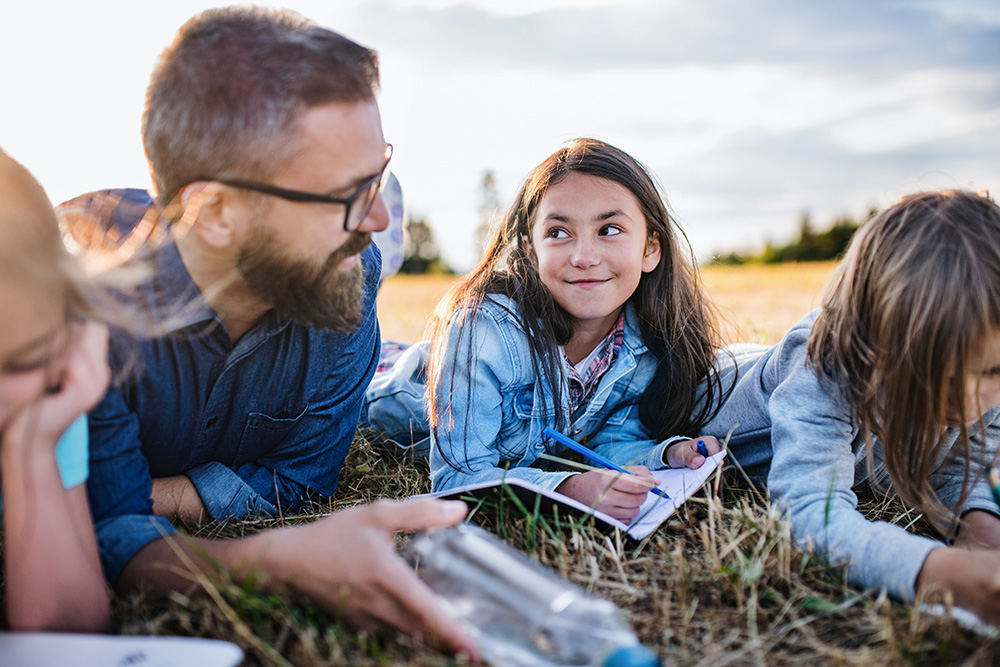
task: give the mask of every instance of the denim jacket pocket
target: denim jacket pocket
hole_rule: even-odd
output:
[[[240,465],[256,461],[276,448],[307,412],[309,408],[308,404],[295,414],[294,410],[282,411],[279,416],[272,416],[259,412],[252,412],[248,413],[236,458],[233,465]]]
[[[513,411],[518,420],[526,421],[545,417],[547,414],[544,403],[540,406],[536,405],[535,396],[536,394],[534,386],[526,386],[515,389],[512,404]]]

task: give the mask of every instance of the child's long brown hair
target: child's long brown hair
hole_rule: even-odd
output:
[[[622,185],[633,194],[645,218],[648,235],[660,238],[661,261],[650,273],[644,273],[630,301],[637,312],[642,338],[659,363],[654,377],[639,402],[641,420],[657,438],[697,431],[708,419],[720,387],[713,365],[718,340],[713,308],[702,291],[689,244],[645,167],[625,152],[596,139],[578,138],[553,154],[530,173],[498,229],[491,236],[483,259],[441,302],[432,323],[433,348],[428,380],[431,423],[433,430],[442,426],[453,387],[440,387],[443,365],[452,361],[444,358],[448,329],[457,313],[457,328],[450,335],[469,335],[463,322],[491,294],[505,295],[516,303],[519,311],[515,314],[529,342],[533,367],[540,382],[548,382],[556,406],[549,406],[558,425],[563,417],[555,407],[561,403],[562,363],[557,346],[568,343],[573,334],[570,315],[556,303],[539,278],[534,250],[530,241],[536,210],[549,188],[575,172],[601,177]],[[708,378],[706,400],[698,402],[699,383]]]
[[[938,500],[930,483],[931,472],[944,457],[946,414],[949,406],[965,415],[965,379],[971,354],[1000,324],[1000,208],[986,196],[959,189],[908,195],[863,226],[855,236],[826,293],[809,341],[809,358],[818,373],[829,377],[855,415],[870,445],[872,433],[882,442],[887,470],[895,491],[907,502],[923,511],[943,530],[950,528],[954,519]],[[961,425],[956,455],[972,456],[967,426]],[[967,471],[962,494],[966,496],[970,481]]]

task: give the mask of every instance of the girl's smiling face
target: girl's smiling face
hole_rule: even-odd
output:
[[[48,388],[58,385],[65,361],[63,352],[68,332],[64,310],[52,302],[58,299],[41,298],[19,286],[0,283],[0,305],[6,325],[0,329],[0,434],[14,415],[37,400]]]
[[[642,273],[654,270],[660,259],[661,251],[659,239],[648,235],[646,222],[636,199],[628,189],[614,181],[578,172],[570,172],[564,179],[548,188],[535,213],[531,241],[536,255],[540,279],[556,300],[574,319],[574,333],[584,331],[603,336],[610,331],[626,303],[638,286]]]

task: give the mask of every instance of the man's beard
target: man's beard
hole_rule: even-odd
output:
[[[358,254],[367,247],[370,241],[370,234],[355,232],[317,268],[307,261],[289,259],[278,251],[274,235],[258,225],[248,244],[240,251],[237,267],[244,281],[257,297],[273,305],[276,311],[305,326],[323,328],[339,333],[353,333],[364,318],[364,289],[363,268],[360,261],[344,272],[337,267],[348,257]]]

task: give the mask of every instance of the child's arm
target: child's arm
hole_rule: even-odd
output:
[[[456,319],[449,329],[437,394],[437,428],[431,438],[430,469],[433,488],[437,491],[514,476],[552,491],[574,471],[551,472],[530,466],[546,448],[541,432],[544,412],[539,406],[528,405],[518,408],[516,396],[527,392],[529,403],[536,381],[521,333],[510,317],[483,308],[470,315],[463,324]],[[532,441],[532,431],[538,436]]]
[[[109,600],[99,560],[95,537],[83,483],[67,490],[63,488],[54,452],[59,437],[73,421],[98,401],[107,385],[109,371],[106,363],[107,333],[105,328],[94,324],[83,324],[74,334],[67,353],[67,364],[59,391],[42,397],[15,416],[4,432],[0,450],[0,469],[3,481],[7,608],[10,625],[18,630],[104,631],[110,624]]]
[[[857,432],[852,413],[841,404],[834,388],[820,382],[805,361],[807,331],[794,331],[795,339],[787,338],[768,364],[782,376],[766,403],[770,414],[772,458],[767,483],[772,500],[788,516],[792,537],[799,546],[812,549],[831,563],[846,564],[847,579],[851,584],[864,588],[885,588],[891,595],[904,600],[913,600],[918,575],[928,552],[942,545],[937,541],[910,533],[900,526],[881,521],[870,521],[859,512],[854,491],[856,458],[853,446]],[[741,451],[734,447],[730,452],[738,459]]]

